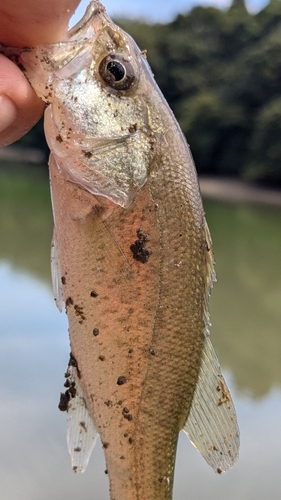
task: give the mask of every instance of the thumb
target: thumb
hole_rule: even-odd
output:
[[[26,78],[17,66],[7,58],[0,54],[0,146],[5,146],[17,140],[27,133],[35,124],[39,120],[43,113],[45,105],[36,95]]]

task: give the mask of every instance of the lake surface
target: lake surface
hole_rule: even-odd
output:
[[[100,442],[96,447],[87,470],[83,475],[76,475],[72,472],[65,439],[65,415],[58,410],[59,393],[63,390],[64,376],[69,357],[69,346],[66,317],[55,308],[50,282],[49,253],[52,230],[52,218],[47,174],[44,168],[0,165],[0,172],[0,407],[0,471],[1,499],[11,500],[109,500],[108,483]],[[225,204],[205,201],[205,208],[214,243],[218,281],[215,286],[211,297],[212,339],[235,402],[241,433],[241,454],[237,465],[230,471],[222,475],[215,474],[189,442],[185,435],[180,436],[176,468],[174,500],[265,500],[277,500],[281,495],[281,209],[246,205]]]

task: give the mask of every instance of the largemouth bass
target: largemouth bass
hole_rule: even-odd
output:
[[[215,277],[212,244],[204,213],[195,168],[188,145],[172,113],[155,82],[145,56],[130,37],[112,22],[99,2],[92,1],[80,22],[69,31],[65,42],[19,50],[2,47],[2,51],[20,65],[39,96],[49,104],[45,113],[45,132],[51,152],[50,165],[51,191],[55,226],[52,247],[52,273],[57,304],[60,309],[65,305],[69,323],[71,354],[66,376],[66,392],[61,396],[60,409],[68,411],[67,437],[74,470],[83,471],[86,467],[98,433],[104,448],[112,500],[171,500],[178,435],[182,429],[213,469],[219,473],[231,467],[238,457],[239,435],[234,407],[209,338],[209,294]]]

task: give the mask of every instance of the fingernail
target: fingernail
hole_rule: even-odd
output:
[[[17,116],[17,108],[9,97],[5,95],[0,95],[0,133],[1,133],[7,129],[15,120]]]

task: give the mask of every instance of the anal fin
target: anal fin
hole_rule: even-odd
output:
[[[191,408],[186,422],[183,429],[193,444],[200,452],[207,462],[216,472],[220,473],[228,469],[233,466],[238,457],[239,451],[239,431],[234,406],[228,388],[222,375],[218,360],[209,337],[206,337],[202,358],[201,366]]]

